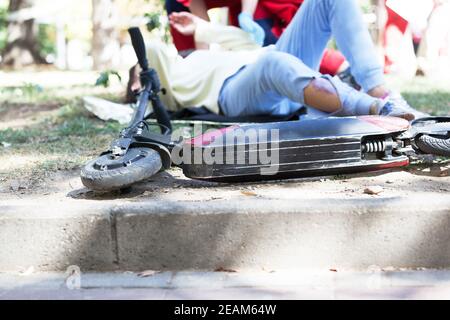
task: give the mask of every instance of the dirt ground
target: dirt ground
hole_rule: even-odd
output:
[[[437,165],[411,166],[402,170],[395,170],[334,177],[321,177],[259,183],[225,184],[197,181],[186,178],[180,169],[174,168],[166,172],[160,173],[147,181],[137,184],[126,190],[107,193],[96,193],[85,188],[82,184],[79,177],[79,170],[63,171],[49,174],[46,178],[31,186],[19,179],[0,184],[0,200],[3,204],[20,205],[51,202],[70,203],[109,201],[121,203],[126,202],[139,202],[149,200],[188,201],[206,201],[244,199],[249,198],[298,200],[319,199],[339,199],[408,197],[421,196],[428,194],[450,194],[449,162]],[[367,190],[376,187],[382,191],[378,195],[367,194]]]
[[[27,104],[18,104],[5,104],[0,112],[0,119],[3,119],[0,123],[0,130],[9,128],[13,129],[31,125],[36,124],[38,120],[44,117],[51,115],[53,111],[59,109],[61,106],[57,103],[49,103],[36,105],[31,103]]]

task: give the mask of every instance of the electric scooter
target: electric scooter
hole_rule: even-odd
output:
[[[92,190],[106,191],[124,188],[140,181],[146,180],[160,171],[168,169],[173,165],[180,166],[187,177],[195,179],[223,182],[235,182],[282,179],[352,173],[408,166],[411,155],[428,154],[450,157],[450,117],[434,117],[418,119],[411,124],[407,121],[399,118],[379,116],[340,117],[282,122],[243,124],[231,126],[203,134],[191,139],[180,141],[172,140],[172,127],[170,118],[159,97],[162,90],[157,73],[154,69],[149,68],[143,37],[138,28],[130,28],[129,33],[141,68],[140,79],[143,88],[139,94],[136,111],[130,125],[122,130],[118,139],[113,141],[109,150],[101,154],[99,158],[88,162],[81,170],[81,178],[84,185]],[[161,133],[150,130],[151,124],[144,118],[150,101]]]

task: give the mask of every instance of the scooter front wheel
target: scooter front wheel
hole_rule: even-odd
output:
[[[96,191],[108,191],[115,190],[127,187],[135,183],[149,178],[160,171],[162,167],[162,161],[158,151],[148,148],[130,148],[124,156],[116,157],[111,154],[107,154],[89,162],[81,169],[81,179],[83,184],[90,189]]]

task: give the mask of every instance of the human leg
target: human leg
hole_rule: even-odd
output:
[[[273,24],[273,20],[269,18],[265,18],[267,19],[258,19],[254,21],[257,23],[264,29],[265,35],[263,46],[266,46],[274,44],[278,41],[278,38],[273,34],[272,30]]]
[[[294,55],[299,58],[308,66],[317,71],[323,54],[331,35],[335,37],[339,48],[352,66],[352,72],[359,84],[363,87],[366,92],[384,84],[383,73],[372,40],[365,24],[359,7],[355,0],[306,0],[277,44],[277,49]]]
[[[356,0],[306,0],[286,31],[277,43],[277,49],[295,56],[302,60],[305,64],[314,70],[317,70],[325,47],[332,34],[335,38],[338,46],[349,62],[356,81],[370,96],[383,99],[390,102],[400,115],[402,111],[408,119],[412,113],[417,118],[427,116],[410,107],[400,94],[388,90],[384,84],[383,70],[377,56],[372,40],[362,17],[361,11]]]
[[[264,114],[281,115],[291,114],[304,105],[336,115],[365,115],[370,114],[372,105],[376,104],[377,100],[344,84],[336,77],[325,76],[307,66],[300,60],[292,55],[281,52],[273,51],[265,54],[253,64],[249,65],[225,82],[219,100],[223,112],[229,116],[260,115]]]

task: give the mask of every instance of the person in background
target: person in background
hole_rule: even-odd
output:
[[[208,10],[214,8],[227,7],[229,11],[229,24],[235,26],[239,27],[250,34],[255,42],[264,46],[275,44],[289,24],[305,0],[190,0],[166,0],[165,6],[169,17],[172,12],[190,12],[204,20],[209,21]],[[356,87],[358,87],[354,80],[348,67],[349,66],[341,52],[327,48],[324,53],[320,67],[320,72],[324,74],[336,75],[338,74],[349,83]],[[180,55],[185,57],[193,51],[197,49],[208,49],[207,45],[203,43],[195,43],[194,37],[181,34],[172,26],[170,28],[174,43]]]
[[[382,34],[382,42],[384,57],[384,72],[387,74],[395,74],[407,78],[411,78],[416,74],[417,64],[414,49],[414,40],[417,47],[420,40],[418,36],[413,37],[411,25],[404,17],[396,11],[401,11],[395,6],[404,1],[403,0],[397,1],[385,0],[384,4],[385,8],[386,20]]]
[[[417,74],[422,75],[432,74],[448,68],[448,56],[450,37],[450,0],[385,0],[386,18],[385,26],[383,32],[383,43],[385,66],[385,73],[393,73],[405,77],[412,77]]]
[[[450,68],[450,0],[434,0],[434,7],[428,19],[427,27],[424,31],[420,44],[417,51],[418,61],[418,73],[426,75],[443,75],[448,77]]]
[[[265,33],[262,27],[258,23],[253,20],[253,14],[258,3],[258,0],[166,0],[165,5],[166,10],[169,16],[174,12],[190,12],[195,15],[204,20],[209,21],[208,10],[214,8],[228,7],[229,24],[235,26],[244,26],[247,32],[251,34],[254,41],[259,44],[270,44],[264,42],[265,38]],[[203,43],[195,43],[194,37],[189,35],[183,35],[171,26],[170,29],[173,39],[174,44],[181,56],[185,57],[193,51],[197,49],[208,49],[207,45]]]

